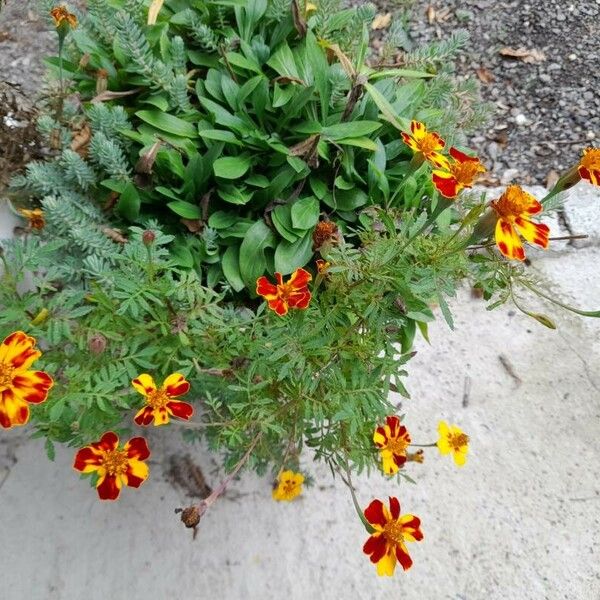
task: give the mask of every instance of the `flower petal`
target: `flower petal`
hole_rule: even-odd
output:
[[[480,162],[478,157],[470,156],[462,152],[454,147],[450,147],[449,153],[456,161],[461,163],[466,162]]]
[[[389,501],[390,513],[393,519],[396,520],[399,518],[400,514],[400,505],[399,500],[395,497],[389,497]]]
[[[268,280],[265,276],[261,276],[257,281],[256,293],[261,296],[267,300],[275,300],[278,296],[278,291],[277,286],[268,281]]]
[[[517,217],[514,221],[516,227],[519,233],[529,242],[543,248],[547,248],[549,241],[549,234],[550,230],[547,225],[540,223],[535,223],[522,217]]]
[[[305,288],[312,279],[312,276],[309,272],[302,268],[299,268],[293,273],[287,283],[295,289]]]
[[[7,429],[16,426],[25,425],[29,419],[29,408],[26,402],[15,394],[11,387],[0,392],[0,427]]]
[[[132,384],[135,389],[141,394],[146,397],[157,390],[157,387],[151,375],[144,373],[132,380]]]
[[[44,402],[47,398],[48,392],[53,385],[53,379],[47,373],[40,371],[18,371],[13,378],[12,383],[15,394],[24,400],[31,403],[39,403]]]
[[[278,298],[268,301],[268,305],[270,309],[274,310],[279,316],[285,316],[288,312],[288,305],[283,299]]]
[[[117,435],[112,431],[108,431],[101,437],[100,441],[89,445],[93,447],[97,448],[103,451],[110,451],[116,449],[119,443],[119,439]]]
[[[88,473],[96,471],[102,467],[103,461],[103,455],[101,451],[91,446],[87,446],[82,448],[76,453],[73,466],[74,469],[83,473]]]
[[[106,474],[105,476],[100,478],[97,483],[97,491],[101,500],[115,500],[118,498],[122,484],[119,478],[114,475],[110,475]]]
[[[145,406],[137,412],[134,418],[135,423],[141,426],[146,426],[153,422],[154,416],[154,409],[149,406]]]
[[[293,292],[288,295],[287,302],[289,306],[294,308],[301,309],[306,309],[309,305],[311,298],[311,292],[306,289]]]
[[[375,525],[379,525],[380,527],[384,527],[388,520],[386,516],[387,511],[384,506],[381,500],[375,498],[364,511],[365,517],[370,524]]]
[[[139,460],[143,460],[147,459],[150,455],[150,451],[147,444],[146,439],[142,437],[134,437],[125,444],[124,449],[127,453],[128,458],[133,459]]]
[[[168,376],[165,380],[163,384],[163,388],[167,393],[169,397],[176,397],[184,394],[188,392],[190,388],[190,385],[182,374],[178,373],[175,373]]]
[[[124,475],[126,480],[126,485],[130,487],[137,488],[148,478],[149,472],[149,468],[147,464],[135,459],[130,459],[127,469]]]
[[[525,254],[523,246],[517,233],[509,220],[501,217],[497,221],[495,233],[495,237],[498,248],[502,254],[508,258],[523,261],[525,258]]]
[[[579,174],[581,178],[587,181],[593,185],[600,186],[600,169],[589,169],[581,165],[578,169]]]
[[[26,370],[41,356],[41,352],[35,348],[36,340],[32,337],[28,336],[22,331],[16,331],[4,339],[0,346],[0,363],[7,363],[16,368]]]
[[[388,547],[386,554],[378,561],[377,566],[377,574],[380,576],[393,576],[395,570],[396,562],[396,558],[393,547]]]
[[[407,514],[400,517],[400,522],[403,527],[403,535],[406,540],[411,542],[416,541],[420,541],[423,539],[423,535],[420,529],[421,522],[419,518],[411,514]]]
[[[442,170],[434,170],[432,174],[432,180],[436,188],[440,193],[443,196],[447,198],[455,198],[462,188],[458,181],[453,174]]]
[[[169,412],[174,416],[184,420],[189,420],[192,416],[194,411],[193,407],[189,404],[184,402],[180,402],[172,401],[166,405]]]
[[[377,532],[369,537],[363,546],[363,552],[370,556],[371,562],[375,563],[379,562],[386,552],[386,540],[382,533]]]
[[[395,548],[395,556],[400,563],[404,571],[407,571],[412,566],[413,562],[404,544],[397,544]]]

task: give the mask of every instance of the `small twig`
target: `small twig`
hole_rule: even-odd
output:
[[[497,357],[506,371],[510,376],[516,383],[518,387],[523,383],[519,376],[515,372],[513,367],[508,358],[505,355],[501,354]]]
[[[463,408],[465,408],[469,406],[470,393],[471,385],[471,378],[467,375],[464,380],[464,386],[463,391],[462,404]]]

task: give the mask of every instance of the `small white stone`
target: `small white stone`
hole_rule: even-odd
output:
[[[568,58],[571,61],[576,61],[578,58],[576,54],[573,53],[569,55]]]
[[[529,122],[527,118],[524,114],[520,113],[516,115],[514,120],[517,125],[524,125],[528,123]]]

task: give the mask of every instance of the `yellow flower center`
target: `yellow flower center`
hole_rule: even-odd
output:
[[[493,203],[493,207],[500,216],[505,217],[515,217],[525,213],[531,204],[531,199],[529,195],[517,185],[510,185],[501,196],[500,198]]]
[[[277,285],[278,289],[279,295],[282,300],[287,301],[289,297],[292,293],[294,291],[294,287],[291,284],[287,283],[283,283],[285,284]]]
[[[481,167],[479,162],[473,161],[460,162],[456,161],[450,165],[450,171],[458,182],[464,185],[471,185],[479,172],[481,172]]]
[[[409,444],[404,437],[391,438],[387,443],[387,447],[392,453],[396,455],[400,455],[405,454],[406,449]]]
[[[297,485],[294,481],[290,480],[287,480],[281,483],[283,493],[287,496],[293,495],[296,490],[297,486]]]
[[[449,433],[447,438],[449,444],[455,452],[468,445],[469,439],[468,435],[462,433]]]
[[[118,449],[110,451],[104,453],[103,464],[109,475],[119,475],[124,473],[128,466],[128,458],[126,450],[119,450]]]
[[[164,408],[171,399],[170,398],[165,390],[157,390],[150,393],[146,400],[149,405],[153,408],[156,409]]]
[[[437,137],[431,133],[427,133],[421,140],[417,140],[416,143],[420,151],[426,156],[439,150],[440,141]]]
[[[583,168],[590,170],[600,170],[600,148],[588,148],[581,159],[580,164]]]
[[[403,525],[399,522],[394,520],[392,521],[388,521],[384,527],[384,530],[383,534],[386,539],[397,544],[404,542]]]
[[[6,364],[0,364],[0,391],[4,390],[12,385],[13,375],[15,368],[10,365]]]

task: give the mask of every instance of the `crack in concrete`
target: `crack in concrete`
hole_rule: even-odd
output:
[[[587,379],[590,384],[596,391],[600,393],[600,385],[595,382],[592,376],[590,368],[585,357],[580,354],[571,343],[567,337],[559,332],[559,335],[566,343],[569,348],[579,359],[583,365],[585,374]]]

